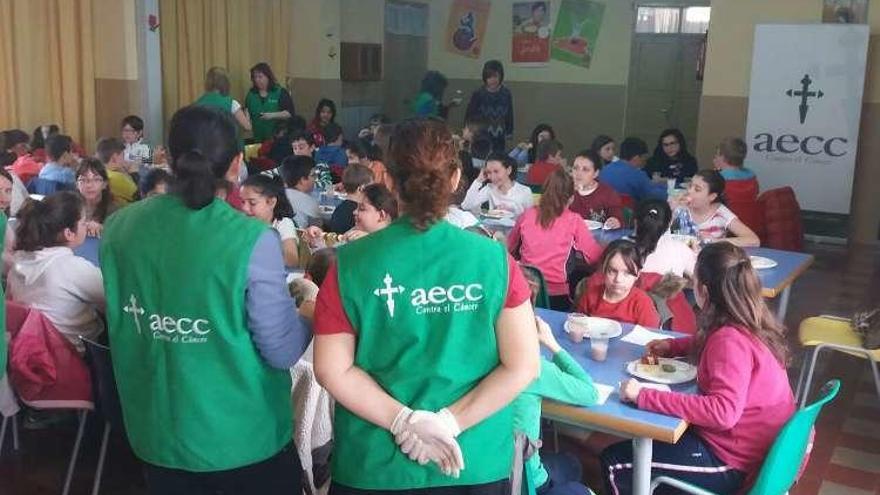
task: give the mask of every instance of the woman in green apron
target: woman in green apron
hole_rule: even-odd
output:
[[[284,88],[278,84],[272,71],[268,64],[261,62],[251,68],[250,73],[253,86],[248,92],[245,98],[245,107],[247,115],[253,126],[253,139],[257,142],[262,142],[274,137],[277,126],[282,122],[292,117],[295,113],[294,105],[290,93]]]
[[[315,368],[318,380],[336,399],[331,494],[399,493],[500,494],[510,490],[508,482],[513,451],[512,401],[537,375],[539,354],[528,287],[518,267],[496,242],[456,228],[444,221],[449,197],[460,179],[451,135],[445,124],[435,119],[412,119],[398,124],[391,139],[389,171],[400,200],[401,217],[383,230],[339,248],[337,262],[327,274],[316,303]]]
[[[230,82],[226,70],[220,67],[212,67],[206,72],[205,83],[205,93],[193,103],[197,105],[207,106],[220,109],[222,111],[231,113],[241,128],[246,131],[252,131],[252,124],[241,104],[229,95],[230,87]]]
[[[105,223],[100,256],[107,300],[107,317],[114,368],[128,439],[136,455],[145,462],[148,487],[152,494],[288,494],[301,492],[301,464],[291,441],[290,368],[309,345],[310,332],[298,318],[287,290],[280,243],[267,225],[245,216],[214,196],[217,180],[236,178],[243,158],[236,144],[236,127],[229,114],[199,105],[181,108],[171,120],[168,145],[175,179],[168,193],[134,203],[109,218]]]

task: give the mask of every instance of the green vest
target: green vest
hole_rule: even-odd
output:
[[[216,91],[211,91],[205,93],[193,103],[195,105],[218,109],[225,114],[231,115],[233,98],[227,95],[225,96]],[[241,130],[236,123],[236,134],[240,151],[244,149],[244,141]]]
[[[457,401],[500,364],[494,327],[505,301],[508,275],[507,256],[503,246],[442,221],[423,232],[416,230],[405,216],[384,229],[338,249],[338,266],[342,304],[357,334],[355,364],[371,376],[389,394],[410,408],[436,411]],[[490,483],[509,477],[513,451],[512,409],[508,406],[458,436],[466,467],[459,480],[443,475],[434,463],[422,467],[401,453],[389,432],[358,417],[337,403],[334,422],[335,441],[331,472],[334,482],[357,489],[392,490]]]
[[[129,441],[138,458],[154,465],[197,472],[228,470],[256,463],[275,455],[291,440],[290,372],[269,367],[258,354],[247,326],[245,296],[249,259],[258,238],[268,227],[237,212],[219,198],[200,210],[188,209],[176,195],[160,195],[131,205],[111,216],[105,224],[100,256],[106,294],[108,326],[115,373]]]
[[[6,338],[5,297],[2,284],[0,284],[0,300],[2,300],[2,304],[0,304],[0,379],[6,374],[7,354],[8,352]],[[7,221],[6,215],[0,212],[0,250],[2,250],[4,246]]]
[[[253,136],[255,140],[262,142],[273,137],[276,127],[277,120],[265,120],[260,118],[260,113],[275,112],[280,111],[280,99],[282,92],[280,85],[276,85],[269,90],[265,98],[260,97],[259,92],[254,89],[252,89],[246,94],[245,105],[249,112],[252,124]]]

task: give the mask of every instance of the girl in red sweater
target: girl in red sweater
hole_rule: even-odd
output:
[[[795,406],[785,369],[787,354],[783,328],[768,309],[761,295],[761,284],[746,252],[731,243],[721,242],[704,247],[698,258],[695,276],[695,292],[697,303],[701,308],[698,334],[693,337],[649,342],[646,349],[648,354],[667,357],[690,355],[699,363],[697,377],[698,395],[643,388],[638,381],[631,379],[621,384],[620,397],[639,408],[682,418],[692,425],[676,444],[654,442],[652,476],[671,476],[720,494],[736,493],[750,485],[778,432],[794,412]],[[630,441],[609,446],[600,456],[608,494],[631,493],[633,452]]]
[[[578,311],[588,315],[612,319],[623,322],[637,324],[652,328],[659,328],[660,318],[652,299],[642,290],[635,286],[643,264],[643,260],[635,243],[628,240],[620,239],[609,244],[604,253],[600,270],[587,281],[587,286],[577,305]]]
[[[591,150],[584,150],[577,154],[573,163],[572,172],[575,188],[575,195],[570,209],[585,219],[601,222],[606,229],[620,229],[623,225],[623,218],[622,200],[616,191],[609,186],[598,181],[599,173],[603,165],[603,160],[598,154]]]

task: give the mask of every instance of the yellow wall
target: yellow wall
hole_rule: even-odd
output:
[[[709,33],[706,68],[703,85],[703,95],[736,96],[748,96],[750,81],[750,70],[754,37],[754,25],[761,23],[807,23],[821,21],[821,1],[791,0],[713,0],[711,4],[712,10]]]
[[[605,0],[605,11],[594,58],[589,69],[553,60],[545,67],[536,68],[515,66],[510,61],[512,18],[512,0],[492,0],[486,35],[482,47],[482,54],[478,60],[457,55],[447,51],[445,41],[446,30],[452,0],[435,0],[429,2],[430,9],[429,22],[430,37],[428,67],[439,71],[451,79],[480,79],[482,66],[486,60],[498,59],[505,65],[505,78],[509,81],[515,81],[623,85],[627,83],[632,33],[633,9],[631,1],[622,0]],[[551,4],[551,25],[555,25],[556,15],[561,4],[560,0],[553,0]]]
[[[291,29],[290,62],[291,73],[294,78],[339,79],[339,74],[340,12],[340,0],[293,0],[294,8],[294,17]],[[331,57],[331,53],[337,54]]]

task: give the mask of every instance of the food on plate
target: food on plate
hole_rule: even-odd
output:
[[[657,356],[648,354],[648,355],[643,356],[640,360],[641,364],[650,365],[655,365],[659,364],[659,361]]]
[[[671,364],[666,363],[661,365],[661,370],[668,373],[673,373],[677,370],[675,366]]]
[[[648,364],[638,363],[636,367],[637,372],[647,375],[655,376],[660,374],[662,371],[660,365],[656,364]]]

